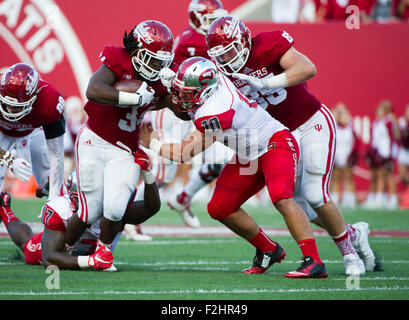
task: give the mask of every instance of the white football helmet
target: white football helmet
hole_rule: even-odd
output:
[[[189,112],[197,109],[217,90],[218,78],[218,73],[217,68],[214,63],[207,59],[200,57],[193,57],[184,61],[180,66],[172,83],[172,100],[178,107],[180,112]]]

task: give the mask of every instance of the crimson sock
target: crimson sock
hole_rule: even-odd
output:
[[[349,224],[346,224],[346,229],[350,237],[352,242],[354,242],[356,240],[357,234],[357,230]]]
[[[356,252],[354,248],[353,247],[351,239],[347,230],[346,229],[345,233],[340,236],[336,238],[333,238],[333,240],[337,246],[342,256],[344,256],[348,254],[356,254]]]
[[[310,238],[312,239],[307,239],[299,241],[298,244],[301,250],[304,257],[308,256],[312,257],[315,261],[321,264],[322,262],[320,258],[316,244],[316,242],[314,238]]]
[[[10,207],[0,206],[0,216],[6,228],[11,221],[15,220],[19,220],[16,215],[12,212]]]
[[[274,251],[277,247],[275,242],[270,239],[264,232],[260,227],[258,234],[250,240],[249,241],[253,246],[259,250],[264,253]]]

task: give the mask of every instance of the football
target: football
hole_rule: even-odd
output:
[[[141,80],[131,79],[124,79],[119,81],[114,84],[114,88],[120,91],[134,93],[139,89],[143,82]]]

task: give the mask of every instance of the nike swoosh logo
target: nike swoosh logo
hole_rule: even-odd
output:
[[[99,258],[100,257],[95,257],[95,260],[99,262],[105,263],[109,263],[111,261],[105,261]]]

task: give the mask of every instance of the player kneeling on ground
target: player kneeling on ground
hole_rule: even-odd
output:
[[[71,174],[66,180],[63,187],[63,196],[55,198],[45,204],[41,211],[41,218],[45,227],[43,232],[34,234],[30,226],[19,220],[10,208],[11,198],[8,193],[0,193],[0,216],[8,231],[13,242],[24,252],[25,260],[28,264],[38,265],[42,264],[46,266],[53,265],[63,269],[78,269],[89,268],[98,270],[115,271],[116,269],[113,265],[113,254],[111,250],[107,250],[104,246],[98,246],[99,228],[99,220],[90,226],[75,244],[70,247],[65,242],[65,237],[71,231],[67,226],[69,220],[78,209],[78,196],[75,176]],[[155,181],[149,170],[149,163],[146,154],[140,150],[135,156],[136,162],[141,168],[145,183],[144,200],[130,203],[123,217],[122,224],[141,224],[160,210],[160,197]],[[115,246],[121,234],[116,237]]]

